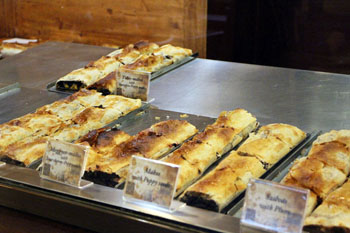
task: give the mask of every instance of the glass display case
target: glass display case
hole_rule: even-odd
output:
[[[257,162],[264,172],[255,177],[271,181],[279,182],[285,177],[295,160],[305,157],[318,136],[331,130],[349,129],[350,75],[253,65],[206,59],[207,47],[212,51],[216,30],[207,30],[208,2],[203,0],[183,1],[106,1],[102,2],[96,1],[1,1],[4,10],[0,12],[0,18],[4,18],[0,31],[2,37],[38,37],[41,43],[21,53],[0,60],[0,124],[11,121],[11,126],[17,127],[20,123],[12,120],[27,114],[36,114],[44,106],[68,97],[74,92],[57,91],[56,81],[76,70],[98,68],[95,61],[115,59],[122,63],[112,73],[124,66],[130,68],[156,62],[152,60],[142,61],[144,55],[170,62],[168,68],[150,72],[148,101],[143,101],[139,109],[127,114],[121,110],[118,116],[112,105],[113,121],[104,122],[104,117],[98,118],[95,130],[108,126],[127,132],[131,138],[141,132],[147,132],[159,122],[170,120],[187,121],[194,125],[199,133],[204,132],[201,139],[189,137],[178,143],[172,143],[165,156],[180,149],[183,143],[192,141],[199,144],[209,137],[205,130],[220,130],[235,131],[238,127],[227,127],[216,119],[229,119],[228,112],[221,115],[223,111],[231,111],[235,109],[246,109],[250,118],[256,119],[249,132],[239,133],[229,142],[230,146],[213,152],[215,159],[204,168],[198,169],[198,173],[192,184],[216,169],[234,151],[238,150],[250,133],[256,136],[259,128],[275,123],[282,123],[297,127],[305,133],[304,137],[294,145],[279,159],[270,163],[261,159]],[[240,224],[241,209],[244,201],[244,188],[238,192],[224,207],[212,210],[207,206],[194,207],[184,203],[180,193],[173,201],[176,207],[170,211],[143,204],[127,202],[123,198],[123,182],[116,181],[119,185],[94,184],[84,188],[73,187],[40,178],[41,157],[33,163],[17,163],[4,158],[3,148],[0,142],[0,160],[7,162],[0,164],[0,206],[74,226],[86,230],[108,232],[241,232],[243,228]],[[171,44],[192,50],[184,62],[173,61],[174,57],[152,51],[145,55],[141,51],[146,42],[135,43],[146,39],[160,45]],[[129,64],[117,59],[125,51],[136,51],[137,59]],[[235,17],[221,17],[209,14],[209,21],[213,20],[222,28],[222,20],[232,21]],[[65,127],[68,123],[76,126],[83,125],[79,118],[64,120]],[[100,111],[105,111],[108,100],[92,107]],[[181,154],[181,159],[193,164],[200,163]],[[118,92],[110,91],[99,95],[107,98]],[[236,4],[221,1],[221,5],[232,7]],[[224,46],[220,45],[220,52],[227,58]],[[8,132],[0,128],[0,139]],[[211,45],[207,46],[207,31],[210,35]],[[41,132],[40,126],[28,139]],[[225,138],[234,133],[224,132]],[[49,132],[39,136],[48,138]],[[232,50],[238,44],[227,46]],[[230,31],[229,38],[235,37]],[[88,90],[98,93],[94,88]],[[114,75],[112,81],[118,80]],[[265,8],[258,5],[259,10]],[[157,137],[164,136],[161,132]],[[124,46],[133,43],[131,47]]]

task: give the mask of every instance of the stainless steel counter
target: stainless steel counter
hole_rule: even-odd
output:
[[[107,54],[114,50],[110,48],[72,43],[52,42],[48,42],[38,46],[27,50],[17,55],[8,57],[4,59],[0,60],[0,82],[10,84],[18,81],[22,87],[41,89],[46,89],[47,84],[54,81],[75,69],[83,67],[89,62],[97,59],[103,55]]]
[[[202,59],[197,59],[152,81],[150,92],[150,97],[155,98],[154,105],[163,109],[215,117],[223,110],[229,110],[239,107],[244,108],[255,114],[261,123],[283,122],[298,126],[307,131],[350,128],[350,76],[346,75],[271,67],[234,63]],[[8,119],[7,114],[14,116],[20,115],[27,111],[32,111],[40,105],[51,102],[64,96],[35,90],[45,90],[46,85],[74,69],[82,67],[90,61],[108,53],[114,49],[95,46],[69,43],[49,42],[12,57],[7,58],[0,61],[0,83],[8,84],[18,82],[25,93],[17,92],[18,97],[14,96],[3,101],[0,96],[0,122]],[[25,105],[24,109],[16,107]]]
[[[289,123],[298,126],[307,131],[350,128],[350,76],[334,74],[288,69],[224,62],[202,59],[197,59],[154,80],[151,84],[150,97],[156,99],[152,104],[162,109],[215,117],[223,110],[229,110],[239,107],[244,108],[253,113],[262,124],[277,122]],[[162,225],[163,219],[174,230],[178,221],[186,225],[197,224],[198,230],[206,229],[238,232],[238,220],[232,217],[205,211],[190,207],[183,207],[174,213],[170,214],[139,208],[131,208],[123,203],[117,190],[95,185],[83,191],[76,191],[55,185],[50,185],[65,195],[65,199],[46,193],[37,194],[36,189],[45,189],[50,192],[50,188],[31,171],[23,170],[6,165],[0,172],[0,176],[23,181],[21,183],[33,186],[28,192],[26,185],[12,188],[10,184],[0,183],[0,204],[41,215],[48,209],[62,213],[71,206],[75,206],[71,211],[91,211],[95,213],[104,208],[102,205],[118,206],[118,210],[104,210],[99,219],[106,225],[105,217],[117,215],[129,223],[135,223]],[[23,53],[0,61],[0,83],[2,87],[19,81],[20,87],[0,94],[0,123],[32,111],[38,107],[64,97],[65,95],[46,91],[46,85],[72,70],[83,66],[90,61],[108,53],[111,49],[100,47],[68,43],[50,42],[29,50]],[[76,225],[84,224],[84,221],[72,222],[72,217],[67,217],[46,213],[46,216]],[[45,200],[49,203],[54,203],[55,209],[50,205],[36,209],[35,201],[27,201],[34,199],[38,201]],[[147,215],[142,217],[134,213],[129,213],[133,209]],[[12,202],[13,195],[18,195],[20,202]],[[85,215],[85,225],[89,218],[93,221],[92,217]],[[91,202],[91,206],[81,203],[86,200]],[[27,174],[21,178],[17,175],[22,172]],[[153,214],[157,219],[150,218]],[[112,230],[114,225],[108,225]],[[77,199],[69,200],[72,196]],[[61,203],[66,208],[60,207]]]
[[[256,115],[257,119],[263,124],[277,122],[289,123],[300,127],[309,132],[313,130],[324,130],[350,128],[350,76],[337,74],[299,70],[252,65],[218,61],[201,59],[197,59],[171,72],[152,82],[150,96],[156,99],[153,104],[163,109],[215,117],[223,110],[228,110],[240,107],[246,109]]]
[[[0,122],[6,122],[12,119],[23,115],[27,113],[35,111],[35,109],[44,105],[48,103],[51,103],[63,97],[64,95],[52,92],[49,92],[45,90],[30,88],[23,87],[19,87],[0,94]]]

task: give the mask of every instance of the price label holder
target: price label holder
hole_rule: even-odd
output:
[[[309,190],[282,185],[278,183],[257,179],[251,179],[248,184],[245,196],[245,200],[242,213],[241,221],[241,225],[255,229],[259,229],[264,231],[271,232],[298,233],[302,231],[306,211],[306,205],[309,194]],[[241,232],[250,232],[245,230]]]
[[[180,207],[180,203],[172,201],[175,193],[177,179],[180,167],[177,165],[156,160],[148,159],[136,156],[132,156],[128,175],[126,180],[123,197],[124,200],[130,203],[134,203],[140,205],[150,206],[171,212]]]
[[[61,183],[81,189],[86,188],[94,183],[87,181],[81,179],[84,173],[87,159],[87,152],[88,148],[84,146],[60,141],[56,140],[48,140],[46,151],[43,158],[41,174],[40,173],[41,178]]]
[[[118,71],[116,75],[117,83],[117,95],[120,95],[131,98],[138,98],[142,100],[143,101],[147,101],[148,99],[149,90],[151,77],[151,73],[149,72],[145,72],[129,70],[124,69],[119,71]]]

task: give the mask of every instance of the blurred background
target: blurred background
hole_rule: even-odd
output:
[[[282,1],[274,0],[249,0],[245,1],[231,0],[208,1],[208,22],[207,57],[214,59],[265,65],[343,73],[350,73],[350,1],[346,0],[286,0]]]
[[[41,41],[53,40],[82,43],[104,46],[115,47],[121,46],[141,40],[147,40],[163,44],[168,43],[189,48],[199,53],[201,58],[292,68],[350,74],[350,43],[348,43],[350,35],[350,0],[202,0],[107,0],[103,1],[97,0],[0,0],[0,38],[7,38],[17,37],[26,38],[35,38]]]

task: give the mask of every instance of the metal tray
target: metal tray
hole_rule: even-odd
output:
[[[306,156],[309,149],[313,141],[320,135],[321,131],[315,131],[311,133],[308,133],[306,139],[297,146],[269,169],[259,178],[263,179],[278,182],[280,182],[287,173],[292,165],[294,160],[301,157]],[[222,210],[222,213],[237,217],[240,217],[241,213],[241,208],[243,207],[244,201],[245,191],[240,192],[232,202]]]
[[[208,117],[196,115],[177,112],[164,110],[155,108],[151,106],[151,107],[135,112],[130,113],[121,119],[108,125],[110,127],[114,127],[124,131],[130,135],[134,135],[158,122],[172,119],[185,120],[197,127],[198,130],[200,131],[204,130],[206,126],[213,123],[217,119]]]
[[[141,131],[148,128],[157,123],[162,121],[171,120],[185,120],[192,124],[197,128],[199,132],[203,131],[206,127],[206,126],[215,122],[216,118],[214,118],[184,113],[164,110],[151,107],[139,112],[128,115],[119,122],[114,122],[106,126],[108,127],[117,128],[131,135],[135,135]],[[180,147],[182,145],[178,145],[170,151],[163,155],[160,160]],[[124,187],[124,182],[122,182],[114,188],[123,189]],[[191,136],[187,141],[192,138]]]
[[[199,131],[202,131],[208,124],[212,124],[215,120],[214,118],[207,117],[189,114],[185,114],[186,117],[181,117],[184,113],[170,111],[152,108],[150,108],[150,103],[144,102],[141,107],[114,121],[106,125],[105,127],[117,128],[124,131],[130,135],[134,135],[143,130],[158,122],[171,119],[180,119],[185,120],[196,126]],[[37,169],[41,163],[42,157],[26,167],[33,169]],[[177,148],[175,146],[174,150]]]
[[[220,162],[224,160],[232,151],[236,150],[246,141],[248,137],[244,139],[234,147],[225,153],[208,167],[205,171],[194,180],[191,185],[187,187],[184,191],[177,195],[175,198],[176,199],[180,200],[187,189],[188,188],[199,180],[210,172],[218,166]],[[261,127],[259,125],[258,127],[250,133],[255,132]]]
[[[189,62],[193,60],[197,57],[198,57],[199,53],[195,53],[190,56],[188,56],[176,63],[170,65],[161,69],[158,71],[152,72],[151,76],[151,80],[153,80],[168,72],[181,66],[184,64]],[[75,91],[67,90],[57,90],[56,87],[56,82],[52,82],[47,85],[47,90],[53,92],[61,93],[66,94],[71,94],[75,93]]]
[[[283,157],[269,169],[260,177],[261,179],[272,180],[279,174],[279,172],[289,165],[299,156],[300,156],[301,152],[306,146],[310,145],[319,134],[318,132],[313,132],[311,133],[307,133],[307,137],[287,154]],[[232,215],[239,210],[243,206],[243,202],[245,191],[242,191],[237,194],[227,206],[222,209],[220,213]],[[232,149],[224,154],[222,157],[217,160],[211,165],[209,167],[202,175],[197,178],[195,182],[199,180],[199,179],[203,177],[211,171],[233,151],[240,147],[248,137],[241,142]],[[182,197],[183,193],[181,193],[175,198],[179,199]],[[259,127],[254,131],[258,131],[260,127]]]
[[[123,124],[124,121],[128,121],[128,119],[132,119],[136,116],[141,112],[146,111],[144,110],[150,107],[150,104],[147,102],[143,102],[141,107],[131,112],[126,115],[121,117],[106,125],[105,127],[111,127],[117,125]],[[12,159],[6,156],[2,156],[1,158],[0,156],[0,161],[8,162],[8,163],[20,166],[24,166],[25,165],[16,160],[12,160]],[[40,166],[42,159],[43,158],[39,158],[27,166],[25,166],[32,169],[36,169]]]

